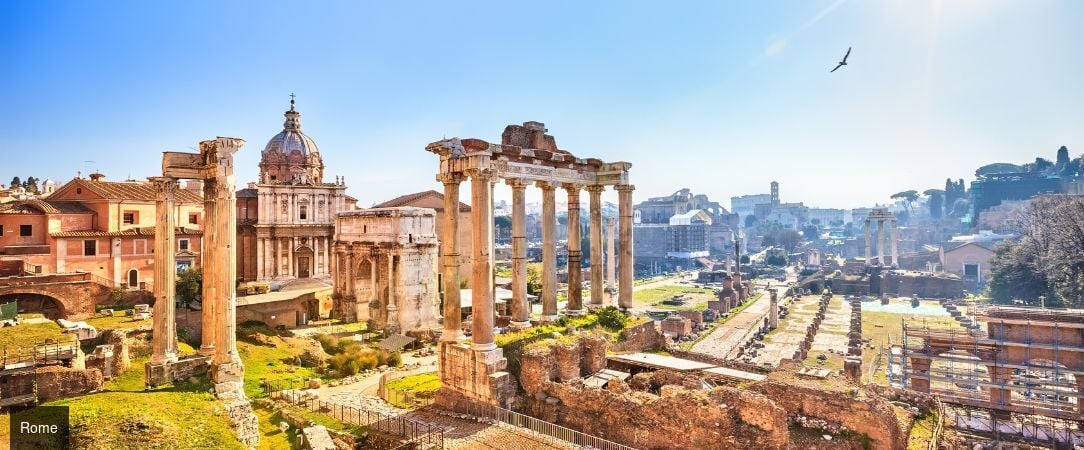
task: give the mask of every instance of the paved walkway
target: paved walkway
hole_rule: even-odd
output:
[[[767,314],[771,304],[768,293],[764,292],[758,300],[723,324],[718,326],[707,336],[695,344],[691,351],[704,354],[719,358],[732,358],[737,348],[747,340],[749,334],[756,330]]]

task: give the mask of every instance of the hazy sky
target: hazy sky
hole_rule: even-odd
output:
[[[78,171],[102,170],[113,180],[159,174],[161,150],[185,150],[219,134],[249,141],[238,157],[239,181],[255,181],[260,150],[281,128],[290,93],[296,93],[304,131],[318,142],[330,178],[342,174],[362,206],[438,185],[433,179],[438,157],[424,151],[425,144],[449,135],[498,141],[505,124],[544,121],[560,147],[580,155],[632,162],[637,200],[687,187],[728,205],[730,196],[766,192],[771,179],[780,181],[782,200],[843,209],[887,201],[894,191],[943,187],[945,177],[970,179],[976,166],[993,161],[1025,162],[1040,154],[1052,159],[1058,146],[1067,145],[1074,156],[1084,151],[1084,1],[804,1],[766,2],[419,2],[345,3],[321,2],[22,2],[6,5],[0,19],[4,119],[0,125],[0,183],[29,175],[66,181]],[[828,73],[850,45],[854,47],[847,67]]]

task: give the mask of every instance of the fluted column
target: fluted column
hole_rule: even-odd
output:
[[[204,218],[202,256],[202,300],[201,323],[201,345],[198,354],[210,357],[214,357],[217,338],[216,317],[219,297],[218,292],[219,285],[216,280],[219,276],[220,260],[219,262],[220,245],[217,239],[217,212],[216,201],[217,181],[213,179],[208,179],[203,182],[204,204]]]
[[[579,221],[580,209],[580,202],[579,198],[582,187],[578,185],[567,184],[563,186],[567,192],[568,214],[568,259],[568,289],[566,310],[573,315],[582,314],[583,307],[582,297],[581,251],[580,247],[581,241]]]
[[[437,176],[444,186],[444,202],[443,233],[441,237],[442,273],[442,278],[444,286],[444,329],[440,339],[445,342],[459,342],[466,339],[462,331],[462,319],[460,290],[458,241],[459,231],[459,198],[460,184],[464,178],[461,173],[446,173]]]
[[[885,248],[885,221],[882,219],[878,219],[877,234],[877,256],[879,264],[883,266],[885,265],[885,257],[886,253]]]
[[[505,181],[513,189],[512,202],[512,258],[513,262],[512,273],[513,280],[512,285],[513,297],[511,307],[511,326],[515,328],[521,328],[530,326],[529,318],[530,314],[530,305],[527,298],[527,239],[526,235],[525,190],[528,184],[525,180],[512,178]]]
[[[618,303],[619,307],[626,310],[632,308],[633,291],[634,283],[633,207],[632,194],[636,186],[632,185],[619,185],[614,188],[618,191],[619,239],[620,245],[618,268],[619,274],[619,290]]]
[[[542,295],[541,301],[543,309],[541,318],[544,322],[556,320],[558,312],[557,308],[556,249],[556,225],[555,187],[547,182],[536,183],[542,190]]]
[[[264,277],[264,239],[257,236],[255,239],[256,249],[256,268],[257,272],[256,279],[261,281]]]
[[[231,169],[228,177],[220,177],[218,195],[216,202],[216,244],[222,252],[215,255],[222,264],[218,268],[219,274],[216,278],[219,288],[217,314],[219,325],[216,337],[216,354],[215,361],[221,364],[240,362],[236,347],[236,199],[236,192]],[[232,161],[232,155],[228,158]]]
[[[606,234],[605,244],[606,256],[605,261],[606,277],[605,287],[607,298],[607,302],[611,305],[615,303],[616,283],[615,238],[615,221],[612,217],[605,221],[606,227]]]
[[[589,230],[590,253],[591,299],[591,307],[596,308],[604,305],[604,272],[601,203],[601,194],[605,187],[598,185],[591,185],[586,188],[589,194],[590,219]]]
[[[494,175],[492,171],[487,169],[471,169],[472,206],[471,211],[472,235],[472,349],[479,351],[488,351],[496,348],[494,341],[494,307],[493,286],[491,276],[491,241],[493,222],[491,203],[491,191]]]
[[[175,310],[175,294],[176,270],[174,242],[176,216],[175,207],[176,194],[179,187],[177,180],[172,178],[157,177],[151,179],[156,192],[155,252],[154,256],[155,264],[153,289],[154,293],[152,350],[151,363],[160,364],[177,360],[177,344]]]
[[[357,261],[355,255],[355,250],[353,246],[348,246],[344,256],[345,271],[346,279],[343,286],[345,298],[350,299],[356,299],[356,276],[355,272],[357,265]]]
[[[898,232],[897,223],[895,219],[890,221],[891,228],[891,232],[890,237],[891,241],[890,245],[892,262],[892,267],[898,267],[899,263],[898,256],[899,258],[898,249]]]
[[[385,328],[390,333],[397,333],[401,330],[398,318],[398,308],[396,290],[399,284],[396,279],[395,258],[394,250],[388,250],[388,298],[386,304],[387,315]]]
[[[872,265],[872,261],[871,238],[870,221],[867,217],[864,222],[865,249],[865,255],[866,265]]]

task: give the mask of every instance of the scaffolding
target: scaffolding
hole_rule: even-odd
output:
[[[1064,310],[1011,307],[971,308],[974,319],[986,327],[965,328],[956,323],[933,323],[923,320],[903,321],[903,333],[900,347],[901,385],[906,388],[939,396],[942,401],[956,408],[965,408],[967,419],[986,413],[994,423],[976,426],[980,429],[987,428],[996,433],[1001,426],[1004,432],[1063,442],[1077,441],[1084,426],[1084,392],[1080,383],[1084,380],[1084,310]]]

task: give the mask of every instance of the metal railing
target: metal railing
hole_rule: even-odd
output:
[[[418,408],[432,404],[434,402],[434,398],[431,393],[425,396],[420,396],[412,391],[406,391],[385,387],[381,391],[381,396],[384,400],[393,405],[400,406],[405,405],[410,408]]]
[[[264,391],[270,398],[282,400],[334,418],[342,422],[366,427],[370,430],[402,437],[406,441],[392,449],[397,450],[440,449],[444,448],[444,429],[438,426],[418,421],[402,416],[398,416],[376,411],[371,411],[348,405],[313,398],[293,388],[301,386],[287,380],[276,382],[265,382]]]
[[[55,363],[66,361],[74,357],[77,352],[78,342],[65,342],[63,343],[51,343],[37,344],[30,347],[16,347],[11,349],[4,347],[0,353],[0,369],[4,369],[14,365],[22,364],[26,366],[32,366]]]
[[[526,430],[544,441],[559,446],[567,446],[571,444],[581,448],[588,448],[602,450],[635,450],[634,448],[584,433],[536,418],[519,413],[494,405],[472,401],[460,406],[466,409],[465,414],[492,419],[500,423]]]

